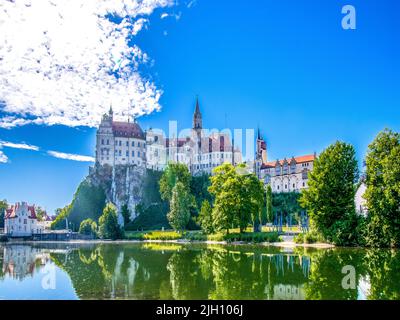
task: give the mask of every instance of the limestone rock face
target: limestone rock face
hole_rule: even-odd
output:
[[[100,186],[104,189],[106,196],[106,200],[113,203],[118,208],[120,224],[123,224],[123,219],[121,213],[122,206],[126,204],[131,214],[131,221],[137,216],[135,209],[137,204],[142,200],[143,194],[143,184],[146,173],[146,169],[135,165],[115,165],[117,166],[101,165],[98,164],[90,168],[88,179],[93,185]]]

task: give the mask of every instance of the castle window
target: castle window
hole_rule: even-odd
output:
[[[119,150],[119,156],[123,155],[122,154],[121,150]]]
[[[295,188],[295,184],[293,184],[293,188]]]
[[[138,143],[138,147],[142,146],[141,145],[139,141]]]
[[[308,180],[308,170],[306,169],[304,169],[302,173],[302,179],[306,180],[307,178]]]
[[[303,187],[305,187],[305,182],[303,182]]]
[[[138,151],[138,157],[140,157],[140,151]]]
[[[129,147],[129,141],[126,141],[126,146]]]
[[[134,147],[135,146],[135,142],[133,140],[132,142],[132,147]]]
[[[101,142],[102,145],[104,145],[104,139],[102,139]]]
[[[288,166],[286,165],[284,165],[283,172],[284,175],[287,175],[288,173]]]
[[[129,157],[129,151],[126,151],[126,157]]]
[[[120,139],[119,141],[119,146],[121,146],[122,145],[122,141]]]
[[[109,139],[107,139],[106,144],[109,145]]]

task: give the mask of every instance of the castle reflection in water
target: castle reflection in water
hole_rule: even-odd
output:
[[[368,251],[357,249],[342,250],[338,249],[321,250],[299,249],[284,251],[277,248],[242,247],[238,246],[165,244],[157,243],[133,244],[52,244],[19,245],[9,244],[0,246],[0,293],[6,281],[21,281],[43,277],[42,269],[49,264],[56,266],[58,273],[66,275],[68,282],[56,279],[58,297],[62,298],[62,292],[73,291],[78,299],[282,299],[289,300],[318,299],[400,299],[399,278],[399,253],[394,251]],[[342,266],[352,264],[356,270],[356,289],[343,289],[341,285],[343,277]],[[30,293],[29,298],[35,299],[35,289],[39,295],[41,289],[39,285]]]

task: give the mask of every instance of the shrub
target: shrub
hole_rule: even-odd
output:
[[[122,238],[122,231],[118,223],[117,211],[116,207],[112,204],[108,203],[104,209],[102,215],[99,219],[99,234],[101,238],[106,239],[110,239],[114,240]]]
[[[79,232],[81,234],[88,235],[92,235],[96,236],[97,232],[97,226],[96,222],[91,219],[86,219],[82,221],[80,225]]]
[[[301,233],[294,237],[294,242],[298,244],[302,244],[304,243],[311,244],[324,241],[322,237],[318,234],[315,232],[310,232],[306,233]]]
[[[240,241],[247,242],[257,243],[266,242],[279,242],[280,238],[277,232],[254,232],[252,233],[236,233],[225,235],[224,236],[224,240],[228,242]]]
[[[182,238],[182,234],[180,234],[174,231],[153,231],[151,232],[146,233],[143,235],[143,239],[148,240],[175,240],[180,239]]]

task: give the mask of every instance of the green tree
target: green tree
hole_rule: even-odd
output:
[[[80,234],[89,235],[96,235],[97,231],[97,223],[91,219],[90,218],[82,221],[80,225],[79,232]]]
[[[127,204],[124,204],[121,208],[121,214],[124,220],[124,224],[125,226],[129,224],[130,220],[130,215],[131,215],[128,207]]]
[[[52,224],[52,229],[63,229],[66,227],[65,223],[65,219],[68,218],[69,225],[74,231],[78,231],[81,222],[89,217],[96,222],[98,220],[105,206],[106,197],[104,190],[101,186],[97,186],[91,183],[89,179],[85,179],[79,185],[74,195],[72,202],[67,206],[63,208],[61,213],[57,216],[56,220]]]
[[[182,182],[178,181],[175,185],[172,191],[172,196],[170,204],[170,210],[167,216],[170,225],[177,231],[181,231],[185,229],[189,221],[190,217],[190,209],[193,204],[194,200],[187,190],[188,190]]]
[[[357,231],[357,225],[350,225],[356,223],[355,214],[355,184],[358,178],[358,170],[357,161],[355,157],[355,151],[352,145],[338,141],[324,150],[314,163],[314,168],[309,176],[308,189],[303,191],[300,201],[303,207],[307,209],[312,225],[325,239],[336,244],[345,245],[354,244],[357,240],[356,229]]]
[[[207,234],[212,234],[214,230],[213,226],[212,209],[212,208],[208,200],[204,200],[201,207],[200,213],[198,217],[198,221],[203,231]]]
[[[253,222],[254,230],[258,231],[261,221],[261,215],[264,199],[264,191],[262,182],[253,174],[248,173],[243,165],[239,165],[236,169],[230,163],[226,163],[214,169],[214,176],[211,177],[211,185],[208,189],[215,198],[213,213],[213,219],[216,230],[225,230],[229,234],[229,228],[235,227],[239,227],[241,233],[246,229],[250,222]]]
[[[59,209],[57,209],[57,215],[56,219],[52,222],[51,227],[51,229],[56,230],[65,229],[67,228],[66,221],[70,212],[70,205],[68,205],[63,208]]]
[[[0,203],[0,228],[4,228],[4,217],[5,211],[8,207],[8,204],[6,200],[1,200]]]
[[[386,129],[379,133],[375,139],[369,146],[366,158],[366,181],[367,189],[364,197],[367,201],[368,213],[368,217],[366,237],[366,244],[370,246],[381,247],[387,247],[391,246],[396,247],[400,246],[400,134]]]
[[[242,193],[241,194],[242,200],[244,205],[242,209],[243,211],[247,211],[250,213],[251,219],[253,223],[253,232],[260,232],[261,230],[262,217],[261,216],[264,205],[264,187],[263,182],[258,179],[255,174],[249,174],[242,177],[243,181]]]
[[[273,215],[272,198],[272,190],[271,185],[269,185],[267,186],[266,197],[266,210],[267,222],[271,223],[273,220]]]
[[[43,221],[44,219],[44,215],[45,217],[46,212],[42,207],[38,206],[35,209],[36,214],[38,221]]]
[[[189,171],[186,165],[181,163],[169,163],[162,176],[159,183],[160,188],[159,188],[162,200],[166,200],[171,201],[172,197],[173,189],[178,181],[183,184],[184,187],[187,191],[190,188],[191,176]]]
[[[211,185],[208,189],[210,193],[214,196],[214,206],[212,212],[214,226],[216,231],[225,230],[228,235],[229,229],[233,227],[236,215],[238,217],[237,194],[238,189],[237,182],[237,174],[234,166],[228,163],[224,163],[213,170],[214,175],[211,178]]]
[[[110,239],[114,240],[122,238],[122,231],[118,223],[118,216],[116,207],[112,203],[108,203],[104,209],[102,214],[99,219],[99,234],[101,238],[106,239]]]

